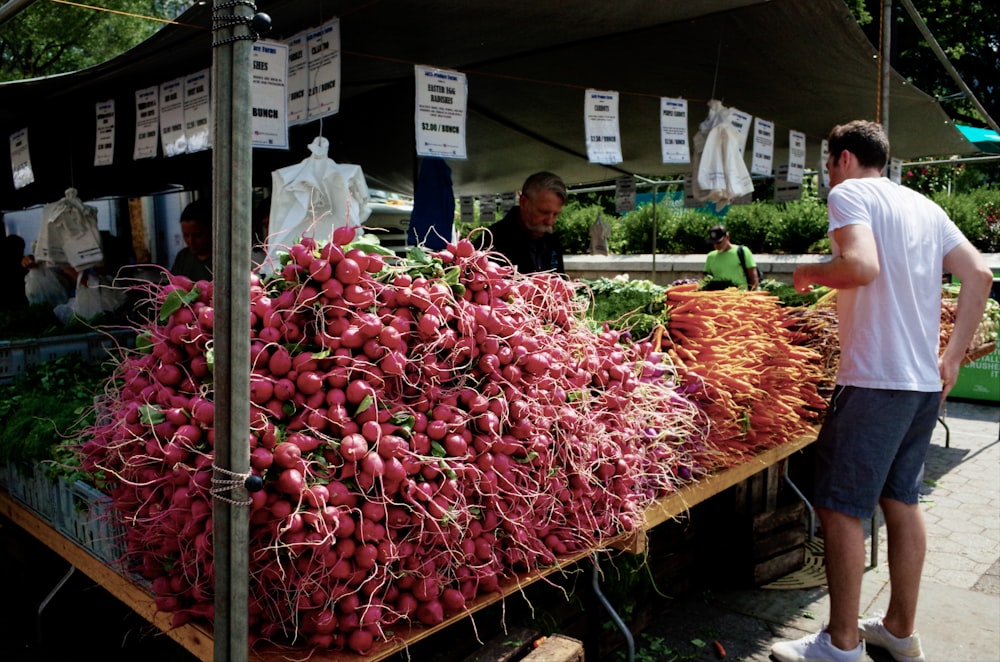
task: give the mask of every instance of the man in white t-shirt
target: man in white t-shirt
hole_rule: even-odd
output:
[[[805,293],[815,284],[837,289],[838,329],[841,349],[837,383],[816,444],[816,478],[813,501],[822,524],[830,602],[830,621],[822,631],[795,641],[775,643],[770,652],[778,661],[851,662],[864,658],[864,641],[886,649],[896,661],[921,662],[924,658],[914,624],[927,537],[918,500],[923,465],[941,403],[955,382],[963,359],[982,316],[993,278],[986,262],[939,206],[916,192],[898,185],[881,175],[890,155],[887,137],[879,123],[858,120],[833,128],[828,139],[830,184],[828,207],[832,258],[827,262],[798,266],[793,276],[796,289]],[[859,621],[861,584],[865,565],[863,520],[870,519],[877,505],[882,507],[888,533],[891,597],[887,613]],[[942,275],[946,270],[962,280],[956,322],[947,348],[938,356]]]

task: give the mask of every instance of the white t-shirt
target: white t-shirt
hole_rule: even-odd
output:
[[[942,267],[944,255],[966,240],[961,232],[940,207],[921,194],[899,185],[886,178],[854,178],[840,183],[829,192],[828,205],[830,235],[837,228],[858,223],[871,227],[877,248],[880,273],[872,282],[862,287],[837,290],[838,324],[841,352],[837,383],[868,388],[934,392],[942,389],[938,368]],[[836,256],[840,249],[833,241],[832,252]]]

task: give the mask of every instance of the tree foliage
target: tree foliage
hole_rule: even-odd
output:
[[[114,57],[136,45],[162,27],[165,23],[145,17],[171,19],[193,3],[189,0],[103,0],[99,9],[54,2],[34,2],[0,27],[0,81],[12,81],[70,72],[98,64]]]
[[[913,5],[951,64],[992,118],[1000,118],[1000,5],[994,0],[913,0]],[[950,116],[963,123],[982,125],[985,120],[942,64],[900,1],[894,0],[891,14],[892,22],[890,63],[903,76],[923,91],[939,99]],[[882,0],[851,0],[849,4],[856,18],[876,48],[881,38]]]

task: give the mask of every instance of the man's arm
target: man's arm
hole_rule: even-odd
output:
[[[862,224],[852,224],[833,230],[833,238],[840,251],[826,262],[802,265],[796,268],[793,275],[794,285],[798,292],[808,292],[812,285],[820,285],[835,289],[845,289],[854,288],[868,284],[878,276],[880,269],[874,236],[870,228]]]
[[[961,283],[958,299],[955,322],[949,341],[939,360],[939,369],[943,383],[942,398],[943,400],[956,382],[961,364],[981,320],[992,285],[993,275],[985,261],[976,249],[966,240],[945,255],[943,265],[945,270],[958,277]]]

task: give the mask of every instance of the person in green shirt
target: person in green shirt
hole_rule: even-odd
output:
[[[751,251],[747,247],[731,244],[729,233],[723,225],[716,225],[709,231],[709,241],[715,249],[708,253],[706,260],[704,271],[715,279],[729,281],[739,288],[753,290],[757,289],[759,281],[756,263]]]

